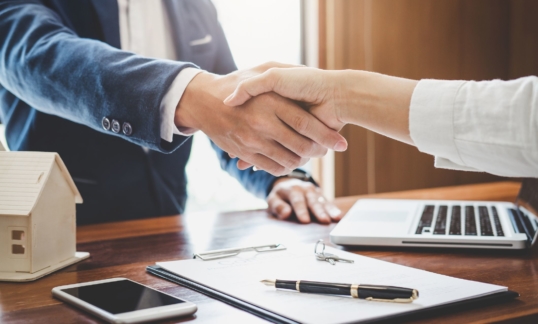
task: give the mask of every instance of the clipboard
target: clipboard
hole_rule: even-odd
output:
[[[146,267],[147,272],[201,293],[207,296],[220,301],[274,323],[299,323],[299,321],[279,313],[277,309],[270,310],[255,304],[245,299],[238,298],[208,285],[194,281],[180,274],[169,271],[158,265]],[[460,311],[466,309],[470,309],[507,301],[519,297],[518,293],[507,290],[482,296],[447,303],[442,305],[434,306],[408,311],[404,313],[395,314],[359,321],[350,321],[360,323],[380,323],[409,320],[417,319],[434,315],[440,315],[447,312]],[[295,298],[302,298],[308,294],[303,294]],[[375,260],[379,262],[385,261]],[[413,270],[422,271],[417,269]]]
[[[178,275],[168,271],[157,265],[153,265],[151,266],[147,266],[146,271],[154,275],[188,288],[220,301],[261,318],[274,323],[291,324],[299,323],[278,314],[269,311],[257,306],[220,292],[219,291],[197,283]]]

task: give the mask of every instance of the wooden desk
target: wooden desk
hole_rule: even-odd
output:
[[[202,213],[96,225],[83,226],[78,229],[78,251],[90,251],[92,258],[31,283],[0,283],[0,322],[5,323],[96,323],[96,319],[51,297],[51,289],[56,286],[114,277],[126,277],[197,303],[199,310],[194,316],[183,320],[198,323],[255,323],[264,321],[254,316],[190,290],[145,273],[145,267],[158,261],[190,258],[194,251],[246,245],[253,241],[264,239],[286,243],[300,242],[313,243],[321,237],[328,241],[328,236],[334,224],[327,226],[316,224],[302,225],[292,222],[278,221],[263,211],[247,211],[221,214],[213,213]],[[536,322],[538,318],[538,253],[526,251],[474,251],[468,250],[375,248],[363,247],[354,249],[357,253],[391,262],[457,277],[508,286],[522,295],[518,300],[494,306],[460,312],[439,318],[425,318],[419,322],[488,322],[499,321]],[[370,196],[374,197],[444,199],[492,200],[514,201],[520,184],[511,182],[496,183],[390,193]],[[348,197],[335,200],[339,207],[346,212],[359,197]]]

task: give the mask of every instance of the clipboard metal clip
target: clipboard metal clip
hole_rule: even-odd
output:
[[[256,246],[235,248],[215,250],[198,253],[193,253],[193,259],[199,258],[204,261],[230,257],[238,255],[242,252],[249,251],[255,251],[259,253],[266,252],[285,250],[287,248],[282,244],[270,244],[266,245],[262,245]]]

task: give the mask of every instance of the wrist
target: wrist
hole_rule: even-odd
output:
[[[309,182],[313,184],[318,187],[319,187],[318,183],[314,180],[310,173],[307,172],[301,169],[295,169],[289,174],[288,175],[276,178],[270,186],[271,190],[279,183],[291,180],[295,180],[300,181]]]
[[[366,109],[371,109],[376,102],[376,95],[374,89],[370,89],[371,84],[375,82],[371,79],[378,74],[363,71],[353,70],[344,70],[339,72],[337,78],[340,82],[335,89],[335,103],[337,114],[342,123],[364,126]]]
[[[396,77],[365,71],[344,71],[349,74],[341,77],[345,79],[342,89],[341,117],[343,122],[358,125],[392,138],[409,143],[410,143],[409,128],[409,108],[412,94],[418,81]]]
[[[283,176],[278,178],[273,182],[271,186],[271,190],[276,187],[279,183],[285,182],[287,181],[295,179],[287,176]]]
[[[208,105],[208,100],[210,100],[212,96],[207,91],[207,89],[211,89],[211,83],[216,80],[217,76],[213,74],[205,72],[201,72],[193,78],[186,88],[177,106],[174,117],[174,123],[179,130],[183,129],[200,130],[202,126],[200,115],[205,111],[204,107]]]

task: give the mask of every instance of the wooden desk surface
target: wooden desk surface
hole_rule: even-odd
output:
[[[306,225],[276,220],[263,210],[219,214],[210,212],[150,219],[85,226],[78,228],[78,250],[91,252],[91,258],[31,283],[0,283],[0,323],[96,323],[98,320],[51,297],[51,289],[56,286],[114,277],[125,277],[189,300],[198,305],[198,311],[194,316],[181,320],[199,323],[253,323],[265,322],[254,316],[190,290],[145,273],[145,267],[159,261],[191,258],[194,251],[246,245],[254,241],[304,242],[313,244],[317,239],[322,238],[329,242],[328,234],[336,224],[326,226],[315,223]],[[387,261],[456,277],[507,286],[522,295],[518,300],[478,309],[459,312],[443,317],[424,318],[419,322],[513,322],[538,322],[538,254],[534,251],[502,251],[439,249],[410,249],[361,247],[352,250],[357,253]],[[519,189],[519,184],[512,182],[497,183],[410,191],[373,195],[368,197],[399,198],[448,199],[513,201]],[[346,212],[359,197],[338,198],[335,203]]]

